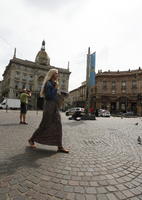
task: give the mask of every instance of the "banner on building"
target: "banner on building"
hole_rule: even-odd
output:
[[[89,84],[91,87],[95,86],[95,74],[96,76],[95,72],[96,60],[96,52],[94,52],[94,53],[90,55],[90,70],[89,68],[90,73],[89,80]]]

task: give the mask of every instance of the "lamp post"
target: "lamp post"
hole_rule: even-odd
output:
[[[141,111],[141,114],[140,114],[142,117],[142,95],[140,93],[137,95],[137,99],[139,103]]]
[[[140,94],[140,99],[141,111],[141,117],[142,115],[142,96]]]
[[[90,67],[90,47],[88,48],[87,61],[86,76],[86,113],[88,114],[89,113],[90,101],[90,92],[89,81],[89,77],[90,69],[89,71]]]

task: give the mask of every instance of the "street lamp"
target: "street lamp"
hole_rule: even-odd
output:
[[[142,115],[142,95],[139,93],[137,96],[137,98],[140,104],[141,108],[141,117]]]

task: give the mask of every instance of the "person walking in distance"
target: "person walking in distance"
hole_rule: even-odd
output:
[[[34,142],[46,145],[50,145],[57,146],[57,152],[68,153],[70,152],[62,146],[62,128],[61,117],[59,111],[59,100],[57,90],[58,92],[58,70],[56,69],[50,69],[46,76],[45,76],[42,87],[40,92],[40,96],[44,97],[44,104],[42,120],[41,121],[38,128],[35,131],[30,139],[28,140],[31,147],[36,147]]]
[[[26,90],[27,89],[23,89],[23,91],[20,96],[20,100],[21,104],[20,109],[20,124],[26,124],[27,126],[28,123],[26,121],[27,105],[28,105],[28,98],[31,97],[31,92]]]

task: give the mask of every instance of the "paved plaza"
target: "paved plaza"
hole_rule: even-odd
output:
[[[19,111],[0,111],[0,200],[74,200],[117,200],[128,199],[135,200],[142,199],[142,145],[138,144],[137,141],[138,136],[142,136],[142,118],[124,118],[122,119],[117,117],[103,118],[99,118],[95,121],[76,121],[68,120],[64,113],[61,112],[63,128],[63,142],[64,146],[70,149],[70,154],[56,153],[57,148],[53,146],[49,146],[37,144],[37,149],[34,150],[29,147],[27,141],[34,131],[38,126],[42,116],[42,112],[29,111],[27,115],[27,120],[30,125],[19,125]]]

